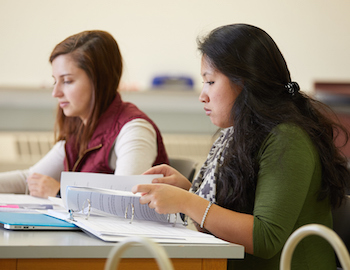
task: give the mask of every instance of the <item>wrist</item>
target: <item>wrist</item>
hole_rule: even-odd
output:
[[[188,180],[186,178],[187,181],[183,188],[184,189],[188,191],[189,191],[192,185],[192,183]]]
[[[213,203],[214,202],[209,201],[208,205],[203,215],[202,220],[200,226],[201,230],[202,229],[204,228],[204,224],[209,211]]]
[[[190,216],[192,210],[190,209],[196,208],[196,200],[198,196],[186,190],[182,189],[184,196],[182,196],[180,206],[179,212],[180,212],[186,215],[186,216]]]

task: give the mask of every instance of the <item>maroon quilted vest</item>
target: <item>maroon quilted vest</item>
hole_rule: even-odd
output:
[[[158,154],[153,166],[165,163],[165,165],[169,163],[162,137],[159,130],[153,121],[133,104],[122,101],[119,92],[107,110],[103,113],[88,145],[88,149],[85,151],[83,156],[78,159],[78,152],[75,148],[75,138],[73,137],[65,143],[66,158],[64,164],[65,171],[87,172],[100,173],[106,173],[113,174],[114,172],[109,165],[109,155],[113,145],[122,127],[128,122],[137,118],[141,118],[146,120],[151,123],[155,130],[157,135]]]

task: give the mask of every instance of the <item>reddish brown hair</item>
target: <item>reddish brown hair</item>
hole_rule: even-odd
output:
[[[49,58],[51,64],[56,57],[66,54],[69,54],[75,62],[78,67],[85,71],[92,83],[93,87],[93,106],[88,120],[85,127],[79,117],[66,117],[60,107],[58,107],[55,128],[55,135],[56,141],[63,140],[68,140],[73,136],[77,138],[77,147],[79,147],[79,156],[86,150],[88,143],[91,138],[100,117],[106,110],[115,98],[122,74],[123,67],[121,54],[117,42],[108,32],[95,30],[96,31],[85,31],[71,36],[56,45]]]

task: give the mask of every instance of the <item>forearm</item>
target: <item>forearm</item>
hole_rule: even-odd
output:
[[[61,172],[64,170],[65,147],[65,142],[63,141],[58,141],[53,147],[46,155],[29,169],[29,174],[38,173],[44,175],[46,175],[55,179],[58,181],[60,181]]]
[[[240,213],[226,209],[217,205],[213,204],[208,211],[204,224],[204,228],[217,237],[230,242],[243,245],[247,253],[253,254],[253,230],[254,218],[252,215]],[[183,203],[181,212],[193,219],[196,223],[201,224],[205,212],[209,202],[205,199],[189,192],[188,198]]]
[[[26,180],[28,176],[28,170],[16,170],[18,171],[14,171],[4,172],[0,173],[0,193],[17,193],[22,194],[26,192],[26,187],[27,185]]]

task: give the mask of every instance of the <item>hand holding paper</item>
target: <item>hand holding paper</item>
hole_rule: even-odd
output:
[[[176,213],[183,212],[183,208],[185,207],[186,198],[189,193],[188,191],[177,187],[165,184],[141,184],[133,187],[132,191],[135,193],[141,193],[142,195],[140,199],[140,204],[148,204],[149,208],[155,209],[156,212],[160,214]]]
[[[152,183],[162,183],[171,185],[179,187],[186,190],[189,190],[191,186],[191,182],[188,179],[175,169],[171,167],[168,165],[163,164],[163,165],[154,166],[144,173],[144,175],[153,174],[153,175],[160,174],[165,176],[163,177],[158,177],[154,179],[153,179]]]
[[[160,184],[151,184],[153,179],[158,178],[163,178],[163,175],[146,175],[120,176],[107,174],[63,172],[61,178],[61,194],[66,210],[62,212],[49,210],[50,215],[72,222],[79,227],[105,241],[117,242],[123,239],[123,237],[139,235],[153,238],[157,242],[170,243],[222,244],[227,245],[228,243],[209,234],[205,234],[187,228],[179,216],[176,220],[174,214],[170,215],[173,219],[168,222],[168,215],[157,213],[146,204],[140,204],[140,200],[141,194],[133,190],[136,194],[131,192],[133,186],[150,186],[156,190],[155,193],[160,200],[162,188],[172,189],[174,192],[172,197],[162,199],[176,200],[174,199],[183,200],[181,193],[189,193],[188,191],[170,185]],[[176,213],[175,209],[167,209],[167,213],[171,212]],[[67,214],[69,208],[73,209],[72,215]],[[132,212],[134,212],[134,217],[133,222],[131,219]],[[94,215],[95,210],[99,210],[98,215]],[[90,210],[90,216],[88,216],[86,210]],[[73,216],[73,220],[69,218]]]

